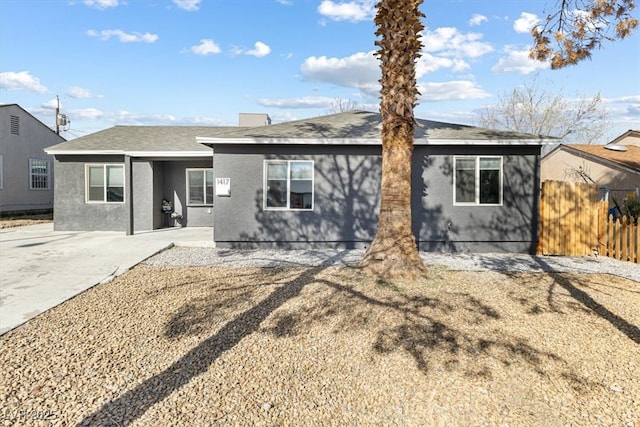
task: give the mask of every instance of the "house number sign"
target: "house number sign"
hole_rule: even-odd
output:
[[[230,196],[230,178],[216,178],[216,194],[219,196]]]

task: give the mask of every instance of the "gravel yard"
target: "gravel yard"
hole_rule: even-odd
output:
[[[337,264],[317,253],[317,263],[302,263],[294,257],[287,267],[271,258],[240,256],[248,265],[228,262],[239,253],[176,248],[156,256],[109,283],[101,284],[0,337],[1,354],[0,407],[3,425],[224,426],[272,425],[527,426],[638,426],[640,422],[640,283],[616,274],[557,273],[546,259],[544,271],[527,272],[512,263],[502,270],[498,259],[471,256],[466,259],[483,272],[432,266],[430,280],[418,283],[389,283],[364,276],[343,257]],[[218,262],[198,260],[218,256]]]

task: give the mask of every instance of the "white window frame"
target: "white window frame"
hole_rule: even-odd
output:
[[[85,203],[90,204],[124,204],[126,201],[126,179],[124,163],[94,163],[90,164],[85,164]],[[108,167],[122,167],[123,189],[123,201],[107,201],[107,191],[108,187],[107,182],[107,171]],[[89,172],[90,168],[99,168],[100,166],[103,170],[103,200],[89,200],[90,186],[90,176]]]
[[[313,160],[302,159],[286,160],[268,159],[270,160],[264,160],[263,165],[263,209],[271,211],[313,211],[315,207],[315,164]],[[291,179],[291,163],[296,163],[299,162],[311,163],[311,208],[291,208],[291,199],[290,195]],[[287,164],[287,186],[286,190],[287,198],[287,205],[282,207],[267,207],[267,197],[268,193],[267,182],[268,164]]]
[[[211,185],[212,189],[211,196],[211,200],[207,200],[207,187],[206,180],[207,172],[209,172],[213,175],[213,168],[187,168],[185,172],[186,184],[186,194],[187,206],[213,206],[214,191],[214,185],[213,180]],[[202,186],[203,192],[204,203],[192,203],[190,193],[190,186],[189,173],[192,172],[203,172],[202,178],[203,178]]]
[[[503,156],[495,155],[461,155],[453,157],[453,206],[503,206],[504,182],[504,177]],[[497,159],[500,161],[499,178],[499,203],[480,203],[480,159]],[[456,191],[457,187],[456,176],[457,174],[456,163],[458,159],[474,159],[475,161],[474,175],[475,193],[475,201],[471,202],[456,202]]]
[[[29,189],[36,191],[46,191],[50,189],[50,180],[51,176],[50,169],[50,161],[47,159],[29,158],[28,167],[29,165]],[[41,162],[45,165],[46,173],[33,173],[33,167],[35,162]],[[43,177],[46,179],[45,183],[45,187],[38,187],[33,185],[35,177]]]

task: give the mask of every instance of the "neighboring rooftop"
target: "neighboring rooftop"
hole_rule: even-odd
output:
[[[554,150],[564,149],[576,155],[585,155],[593,159],[598,158],[639,171],[640,171],[640,146],[628,145],[626,151],[617,151],[605,148],[607,146],[599,145],[573,144],[563,144]]]
[[[17,108],[18,109],[22,111],[29,116],[36,122],[40,124],[40,125],[58,136],[61,140],[66,141],[66,138],[58,134],[56,134],[55,130],[52,129],[18,104],[12,103],[14,104],[0,104],[0,109],[5,110],[9,110]]]
[[[619,136],[606,145],[627,145],[640,146],[640,130],[629,130]]]

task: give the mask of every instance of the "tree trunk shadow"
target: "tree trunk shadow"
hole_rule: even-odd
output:
[[[126,392],[118,398],[107,402],[97,410],[83,419],[78,425],[106,425],[110,422],[119,426],[129,425],[139,418],[150,408],[190,382],[194,378],[207,370],[215,360],[238,344],[242,339],[256,332],[262,323],[270,314],[289,300],[298,296],[306,285],[313,282],[318,274],[333,262],[336,262],[346,254],[342,252],[329,259],[324,265],[308,269],[304,273],[278,288],[258,304],[242,313],[226,324],[215,334],[199,344],[161,373],[146,380],[134,388]]]

